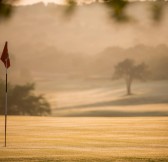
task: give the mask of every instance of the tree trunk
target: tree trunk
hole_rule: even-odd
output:
[[[126,80],[127,88],[127,95],[131,95],[132,93],[131,92],[131,88],[132,80],[133,79],[129,78]]]

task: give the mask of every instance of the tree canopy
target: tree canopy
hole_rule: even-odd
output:
[[[133,62],[135,61],[130,59],[126,59],[123,61],[118,63],[115,67],[115,69],[113,77],[114,79],[118,79],[123,78],[125,80],[127,89],[127,95],[131,95],[131,87],[133,80],[137,79],[140,80],[144,80],[146,78],[147,74],[147,67],[145,63],[137,64],[137,65]]]
[[[51,110],[50,105],[44,97],[43,95],[35,95],[33,92],[35,87],[33,83],[29,84],[31,83],[24,85],[19,85],[13,86],[9,84],[8,85],[8,101],[9,99],[8,108],[8,114],[11,115],[39,115],[37,116],[43,115],[47,115],[51,114]],[[0,91],[1,89],[0,98],[0,114],[4,114],[5,98],[5,84],[1,79],[0,84]]]

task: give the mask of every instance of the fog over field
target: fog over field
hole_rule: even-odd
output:
[[[76,111],[71,108],[83,110],[89,107],[91,114],[101,114],[108,117],[109,111],[113,111],[113,116],[117,115],[119,111],[123,111],[123,105],[131,105],[126,111],[134,107],[144,105],[146,110],[149,108],[145,106],[153,107],[152,112],[147,115],[167,115],[168,91],[167,83],[168,77],[168,30],[168,14],[165,12],[163,19],[160,23],[154,23],[150,17],[150,14],[147,9],[149,6],[147,2],[140,3],[138,2],[129,6],[127,11],[132,17],[132,21],[125,23],[117,23],[113,20],[110,20],[107,13],[102,5],[95,4],[86,6],[79,6],[73,16],[66,17],[64,13],[64,7],[50,3],[46,6],[42,3],[26,6],[17,6],[14,13],[10,19],[5,21],[0,21],[0,48],[3,49],[4,41],[8,40],[9,44],[9,50],[11,61],[11,67],[9,70],[9,82],[16,84],[24,84],[28,82],[35,82],[37,91],[46,95],[52,106],[54,115],[62,114],[66,115],[68,111]],[[144,62],[148,67],[150,72],[146,82],[137,82],[133,83],[133,92],[135,96],[131,96],[131,98],[126,98],[125,93],[125,83],[122,81],[112,81],[112,77],[115,65],[127,58],[131,58],[137,63]],[[2,65],[0,65],[0,77],[3,78],[5,72]],[[104,108],[108,109],[111,109],[103,113]],[[97,110],[98,106],[101,109]]]
[[[133,55],[139,59],[139,57],[149,57],[155,53],[155,48],[161,45],[168,45],[168,36],[167,27],[168,25],[167,12],[164,16],[164,18],[161,24],[154,24],[150,18],[150,15],[145,8],[149,6],[145,3],[139,3],[129,7],[128,12],[132,15],[135,20],[129,23],[123,24],[116,24],[114,21],[109,19],[108,15],[103,8],[103,6],[96,5],[84,6],[79,7],[72,17],[66,18],[63,11],[63,7],[58,5],[50,4],[46,7],[41,3],[35,5],[16,7],[13,17],[8,21],[0,23],[0,45],[2,48],[5,40],[9,40],[9,48],[13,65],[11,69],[12,73],[16,73],[12,80],[18,76],[19,74],[24,81],[41,75],[41,73],[67,73],[68,66],[66,69],[66,63],[74,66],[71,71],[77,72],[83,62],[78,65],[78,60],[83,60],[87,62],[92,59],[90,57],[101,55],[101,53],[108,54],[111,47],[111,55],[115,55],[111,59],[111,63],[115,63],[121,58],[120,53]],[[158,55],[160,55],[162,50],[167,53],[167,47],[160,48]],[[146,51],[143,50],[139,45],[145,45]],[[120,47],[122,50],[126,49],[126,51],[120,52]]]
[[[123,0],[94,1],[94,3],[87,4],[93,0],[65,0],[67,4],[61,5],[46,2],[63,0],[44,0],[37,4],[41,0],[19,0],[21,5],[13,4],[14,0],[0,0],[0,53],[2,51],[0,67],[0,162],[99,162],[168,162],[168,62],[168,1],[134,1],[130,2]],[[12,65],[7,70],[7,76],[4,65],[5,60]],[[7,3],[11,2],[12,6]],[[37,3],[31,5],[26,4]]]

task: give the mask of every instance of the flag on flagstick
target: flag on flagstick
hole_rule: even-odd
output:
[[[8,43],[6,42],[1,56],[1,60],[4,64],[6,68],[6,90],[5,105],[5,148],[6,146],[6,138],[7,124],[7,70],[10,66],[10,61],[8,51]]]
[[[8,51],[8,43],[6,42],[1,56],[1,60],[4,64],[6,68],[9,68],[10,66],[10,61]]]

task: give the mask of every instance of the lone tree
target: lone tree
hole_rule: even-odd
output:
[[[129,59],[125,59],[124,61],[118,63],[115,67],[114,76],[113,74],[113,79],[118,79],[122,78],[125,79],[126,85],[127,95],[131,95],[132,94],[131,91],[131,87],[133,80],[137,79],[140,80],[144,80],[146,78],[147,72],[147,67],[145,63],[143,63],[136,65],[135,64],[134,60]]]

